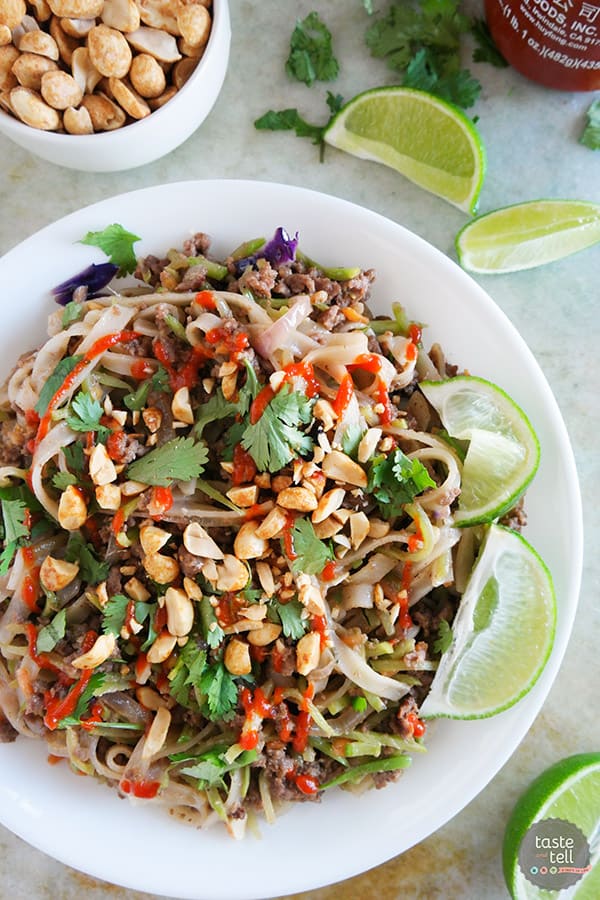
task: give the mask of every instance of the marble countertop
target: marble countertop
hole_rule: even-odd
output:
[[[304,900],[398,900],[402,898],[498,900],[507,896],[501,873],[500,849],[504,825],[517,798],[531,780],[548,765],[573,753],[600,749],[600,719],[597,713],[598,654],[596,637],[600,632],[598,536],[600,499],[597,445],[589,436],[598,435],[599,246],[549,266],[517,274],[477,279],[514,323],[539,361],[561,408],[575,453],[584,503],[586,550],[580,603],[572,638],[558,677],[533,727],[514,755],[486,789],[445,827],[400,857],[344,883],[299,895]],[[312,143],[284,134],[256,132],[252,121],[269,108],[297,107],[318,122],[324,107],[325,86],[306,87],[290,83],[282,71],[294,18],[319,8],[332,30],[342,70],[334,89],[348,98],[359,91],[392,81],[383,63],[370,57],[362,40],[367,20],[359,0],[331,0],[327,3],[231,0],[233,39],[229,72],[217,104],[201,128],[179,149],[155,163],[124,173],[92,175],[48,165],[0,136],[0,254],[46,224],[82,206],[120,192],[166,182],[198,178],[247,178],[298,184],[349,199],[396,220],[454,258],[453,239],[466,220],[460,211],[414,186],[390,170],[329,150],[322,164]],[[567,197],[600,202],[600,156],[576,143],[591,95],[551,92],[526,81],[510,69],[498,70],[483,64],[471,66],[484,85],[476,111],[490,162],[479,211],[540,197]],[[105,900],[150,900],[150,896],[99,882],[55,862],[0,827],[0,897]],[[484,4],[470,2],[474,12]]]

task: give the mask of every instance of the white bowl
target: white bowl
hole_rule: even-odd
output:
[[[371,304],[374,313],[383,313],[395,299],[404,304],[410,317],[427,323],[423,340],[441,342],[449,360],[498,383],[525,409],[540,439],[541,465],[525,499],[529,523],[524,533],[550,566],[557,594],[558,618],[554,648],[543,674],[530,693],[512,708],[493,718],[477,721],[439,721],[429,726],[426,754],[419,755],[397,784],[356,796],[339,791],[328,793],[319,804],[297,804],[271,826],[261,825],[262,841],[250,835],[242,842],[233,842],[222,828],[201,832],[176,822],[163,809],[125,802],[106,786],[71,773],[65,765],[48,767],[44,743],[19,739],[13,744],[0,746],[0,820],[21,837],[60,860],[97,877],[135,889],[182,898],[264,898],[306,890],[352,876],[397,855],[436,830],[471,801],[509,758],[532,724],[556,676],[570,633],[578,599],[582,546],[580,497],[572,452],[559,410],[540,368],[519,334],[486,293],[447,257],[399,225],[348,202],[295,187],[244,181],[210,181],[171,184],[125,194],[83,209],[38,232],[0,260],[0,283],[12,286],[0,313],[1,376],[7,374],[17,356],[44,338],[47,313],[54,307],[48,289],[102,257],[100,251],[75,243],[87,232],[117,221],[143,238],[135,251],[160,255],[200,229],[212,235],[215,254],[226,254],[246,239],[271,235],[279,224],[299,233],[301,250],[324,265],[374,267],[378,273]]]
[[[43,131],[29,126],[0,109],[0,131],[17,144],[43,159],[64,167],[90,172],[108,172],[134,168],[153,161],[167,154],[186,140],[206,118],[217,99],[227,71],[231,38],[231,32],[228,0],[214,0],[211,33],[204,54],[187,82],[171,100],[145,118],[115,130],[88,135],[74,135]]]

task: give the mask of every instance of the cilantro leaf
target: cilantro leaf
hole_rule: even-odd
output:
[[[137,263],[136,257],[133,251],[133,244],[141,238],[124,229],[121,225],[115,223],[98,232],[88,232],[80,242],[81,244],[99,247],[119,269],[116,277],[121,277],[135,270]]]
[[[583,145],[593,150],[600,150],[600,97],[591,104],[586,113],[587,119],[587,123],[579,141]]]
[[[107,578],[110,566],[108,562],[100,562],[97,558],[95,553],[91,545],[86,543],[79,533],[74,533],[70,536],[65,556],[68,562],[78,562],[80,569],[80,573],[82,580],[91,585],[99,584]]]
[[[25,502],[20,499],[8,500],[10,499],[2,499],[1,503],[4,528],[4,539],[7,544],[16,541],[20,538],[29,536],[29,527],[25,524],[25,520],[27,513],[27,508]]]
[[[189,708],[192,704],[190,698],[191,688],[200,692],[201,679],[206,667],[207,661],[206,651],[199,648],[194,640],[190,639],[182,649],[175,665],[169,674],[170,688],[170,693],[179,704]]]
[[[255,120],[254,125],[257,130],[270,130],[274,131],[285,130],[294,130],[297,137],[306,137],[311,139],[316,146],[322,142],[324,130],[328,126],[313,125],[303,119],[296,108],[287,108],[279,111],[273,110],[269,110],[259,118]]]
[[[196,437],[200,440],[204,429],[207,425],[213,422],[233,417],[238,414],[238,406],[234,403],[225,399],[220,387],[199,409],[194,430]]]
[[[374,11],[373,4],[372,0],[362,0],[364,8],[368,15],[372,15]]]
[[[302,572],[309,574],[320,574],[327,562],[333,559],[333,554],[331,548],[317,537],[313,526],[309,519],[298,517],[292,529],[292,538],[294,550],[296,557],[292,562],[292,569],[295,573]]]
[[[43,417],[47,411],[49,403],[57,392],[62,386],[66,378],[75,367],[81,360],[83,356],[67,356],[60,360],[53,371],[45,382],[42,388],[37,402],[34,407],[39,416]]]
[[[188,481],[201,475],[208,459],[208,451],[206,445],[202,443],[196,443],[192,437],[178,437],[151,451],[128,466],[126,477],[148,485],[168,487],[175,480]]]
[[[83,305],[75,301],[69,301],[64,308],[61,320],[62,327],[65,329],[72,324],[80,320],[83,316]]]
[[[206,696],[208,717],[213,721],[230,719],[234,713],[238,695],[238,689],[233,677],[224,666],[223,662],[219,661],[205,670],[200,679],[200,689]]]
[[[83,716],[87,713],[89,705],[103,686],[106,676],[104,673],[95,673],[90,677],[89,681],[80,696],[73,714],[61,719],[57,727],[60,729],[79,725]]]
[[[66,420],[67,425],[73,430],[79,432],[96,432],[100,441],[104,441],[110,434],[110,429],[100,423],[100,419],[104,416],[104,411],[99,401],[83,391],[79,391],[72,401],[70,407],[71,412],[67,415]]]
[[[77,483],[78,479],[73,473],[65,471],[59,471],[54,474],[52,481],[53,486],[59,490],[64,491],[69,485],[73,485]]]
[[[377,500],[381,515],[389,519],[402,514],[404,506],[428,487],[435,487],[435,483],[431,478],[425,466],[417,459],[410,459],[401,450],[396,449],[392,454],[375,458],[370,466],[368,490]]]
[[[425,91],[436,95],[447,101],[464,108],[468,108],[474,104],[481,91],[481,84],[465,69],[449,73],[444,76],[440,76],[432,60],[431,55],[427,50],[422,49],[413,57],[408,66],[402,84],[407,87]]]
[[[245,359],[245,364],[247,376],[246,381],[238,393],[238,398],[236,402],[225,400],[220,388],[200,407],[194,430],[195,435],[200,438],[205,427],[212,422],[234,417],[244,417],[247,413],[253,400],[257,395],[261,387],[258,381],[253,366]]]
[[[63,448],[63,452],[69,469],[78,474],[82,474],[84,470],[84,460],[85,462],[84,452],[82,444],[78,442],[75,442]]]
[[[477,45],[473,53],[473,60],[476,62],[486,62],[498,68],[504,68],[509,65],[500,52],[493,39],[485,19],[481,18],[474,18],[471,29]]]
[[[282,626],[284,636],[295,640],[299,640],[307,630],[308,622],[300,617],[305,607],[297,600],[292,600],[284,604],[276,601],[270,605],[270,609],[280,622]]]
[[[200,609],[202,625],[204,637],[211,649],[216,649],[221,643],[225,635],[223,630],[219,624],[214,610],[208,597],[204,596],[200,603]]]
[[[434,651],[441,654],[445,653],[449,648],[453,639],[453,633],[451,627],[445,619],[442,619],[439,624],[438,635],[433,645]]]
[[[461,70],[460,55],[460,37],[472,28],[469,19],[459,12],[457,0],[424,0],[418,4],[415,0],[398,1],[391,4],[386,14],[378,19],[368,28],[365,38],[373,56],[385,59],[389,67],[395,71],[406,72],[403,85],[431,92],[465,108],[473,104],[481,89],[480,85],[467,70]]]
[[[131,410],[141,410],[145,407],[150,391],[166,392],[170,389],[168,372],[160,364],[157,370],[150,379],[143,381],[134,392],[129,393],[124,396],[123,401],[126,407]]]
[[[361,425],[357,423],[354,423],[346,428],[342,437],[342,448],[345,454],[355,459],[358,451],[358,447],[365,433],[365,431]]]
[[[299,454],[307,453],[312,449],[313,443],[310,437],[299,430],[298,425],[306,424],[312,420],[312,403],[305,395],[291,389],[290,385],[286,383],[268,404],[256,423],[248,425],[244,430],[241,442],[244,449],[250,453],[259,471],[277,472]]]
[[[128,605],[130,601],[129,597],[123,594],[116,594],[109,598],[103,609],[102,632],[106,634],[112,633],[113,635],[118,636],[124,624]]]
[[[297,20],[296,25],[290,39],[290,53],[286,63],[286,71],[290,78],[294,78],[310,87],[316,80],[327,81],[335,80],[339,73],[339,63],[333,54],[331,33],[325,24],[321,21],[317,12],[313,11],[302,20]]]
[[[42,628],[38,633],[36,646],[38,653],[51,651],[64,636],[66,628],[66,613],[64,609],[55,615],[48,625]]]
[[[180,769],[181,773],[200,780],[203,788],[224,786],[223,776],[232,772],[249,765],[256,760],[258,755],[256,750],[243,751],[233,762],[227,763],[224,757],[224,751],[211,750],[199,757],[194,757],[197,761],[195,765]]]

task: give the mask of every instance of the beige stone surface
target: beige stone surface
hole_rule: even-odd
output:
[[[330,0],[326,3],[230,0],[234,34],[230,68],[222,94],[204,125],[180,148],[165,158],[133,172],[93,176],[52,167],[0,136],[0,253],[46,224],[75,209],[121,191],[190,178],[240,177],[286,182],[325,191],[369,207],[405,225],[454,258],[453,237],[465,223],[465,215],[385,169],[328,149],[321,165],[316,147],[289,134],[257,132],[251,123],[267,109],[296,106],[312,121],[324,121],[326,86],[349,97],[360,90],[393,80],[383,64],[369,57],[362,39],[367,20],[359,0]],[[600,251],[597,247],[543,269],[513,275],[478,279],[518,328],[544,370],[563,413],[576,456],[584,502],[586,553],[581,598],[573,635],[557,680],[531,731],[505,767],[468,807],[431,837],[398,858],[349,881],[295,897],[312,900],[506,900],[500,858],[502,835],[511,807],[530,781],[545,768],[567,754],[600,749],[600,724],[597,696],[600,623],[598,543],[599,532],[598,413],[598,276]],[[485,86],[475,110],[489,153],[489,169],[481,206],[486,210],[536,197],[573,197],[600,202],[599,156],[576,143],[591,96],[550,92],[527,82],[513,72],[480,65],[472,67]],[[0,828],[0,899],[10,900],[150,900],[149,896],[102,883],[58,864]],[[342,70],[338,83],[309,89],[289,81],[283,72],[287,43],[296,15],[304,15],[318,7],[332,30]],[[474,0],[469,5],[475,13],[483,5]]]

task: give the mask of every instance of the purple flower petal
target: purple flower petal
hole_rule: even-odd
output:
[[[119,267],[111,263],[103,263],[101,264],[92,264],[82,271],[63,282],[51,290],[57,303],[64,306],[72,300],[73,293],[78,287],[87,286],[90,295],[92,295],[106,286],[116,274]]]

